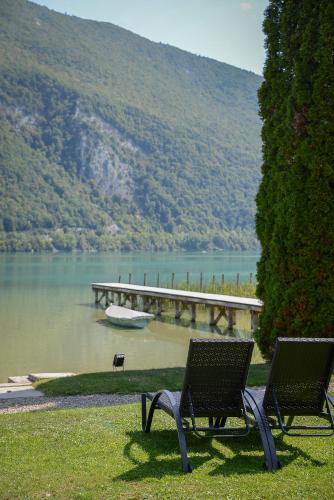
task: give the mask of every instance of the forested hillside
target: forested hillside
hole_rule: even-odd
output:
[[[256,92],[262,80],[259,76],[207,58],[196,56],[170,46],[151,42],[128,31],[108,23],[95,22],[60,14],[24,0],[0,0],[0,250],[81,249],[168,249],[253,248],[258,244],[254,232],[254,199],[260,179],[260,127]]]

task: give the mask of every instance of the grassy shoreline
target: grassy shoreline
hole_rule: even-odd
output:
[[[177,367],[170,368],[143,370],[134,370],[111,372],[107,372],[85,373],[69,377],[50,380],[44,380],[34,383],[34,387],[42,392],[47,396],[84,395],[97,394],[129,394],[145,392],[149,391],[154,392],[165,388],[174,391],[180,390],[182,386],[185,368]],[[269,364],[259,363],[251,365],[247,381],[247,385],[252,386],[265,385],[269,369]]]

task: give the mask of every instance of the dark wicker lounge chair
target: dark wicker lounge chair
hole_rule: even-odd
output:
[[[253,414],[262,439],[263,447],[267,450],[266,457],[266,464],[268,468],[277,468],[282,466],[277,459],[275,444],[271,432],[271,428],[279,428],[286,434],[294,436],[331,436],[334,432],[334,420],[331,412],[330,405],[334,406],[334,400],[328,393],[328,388],[333,369],[334,357],[334,339],[288,338],[278,338],[275,350],[268,382],[265,391],[246,388],[245,392],[246,406]],[[329,425],[293,425],[293,419],[298,416],[324,417]]]
[[[142,428],[145,433],[150,431],[153,416],[155,409],[162,409],[175,419],[178,435],[182,461],[182,468],[184,472],[191,472],[193,467],[188,463],[185,432],[190,431],[194,432],[201,437],[234,437],[247,435],[250,430],[249,420],[245,409],[244,390],[254,343],[252,340],[216,339],[205,340],[201,339],[191,339],[182,392],[178,393],[172,393],[166,390],[160,391],[155,394],[147,393],[142,395]],[[244,419],[244,427],[224,427],[228,417],[238,417]],[[202,417],[208,418],[208,426],[197,425],[196,419]],[[147,418],[146,405],[147,398],[152,401]]]

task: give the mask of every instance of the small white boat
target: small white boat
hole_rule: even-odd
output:
[[[114,324],[118,326],[134,328],[144,328],[150,320],[154,318],[153,314],[132,310],[124,307],[118,306],[111,304],[105,311],[109,321]]]

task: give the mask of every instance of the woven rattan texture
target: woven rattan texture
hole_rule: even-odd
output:
[[[253,347],[253,341],[243,340],[232,340],[218,339],[206,341],[195,339],[191,339],[183,389],[181,397],[181,412],[183,416],[190,416],[189,397],[190,393],[194,416],[240,416],[242,409],[242,403],[241,392],[244,388],[249,366],[250,359]]]
[[[271,372],[264,400],[264,405],[267,412],[274,412],[275,407],[274,400],[275,394],[282,414],[317,414],[322,410],[324,402],[324,390],[327,391],[333,367],[334,355],[334,339],[278,339]]]

